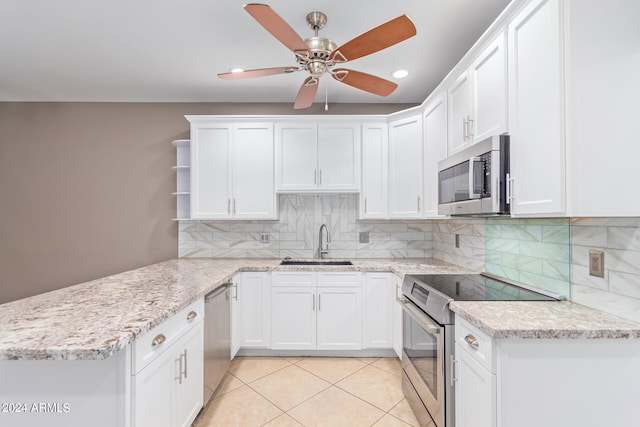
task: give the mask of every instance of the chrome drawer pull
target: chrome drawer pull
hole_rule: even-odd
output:
[[[193,311],[190,311],[187,316],[187,320],[190,321],[196,318],[197,316],[197,312]]]
[[[477,350],[479,347],[479,343],[478,341],[473,335],[469,334],[465,336],[464,340],[473,348]]]
[[[152,348],[158,346],[162,344],[166,341],[166,336],[163,334],[159,334],[153,339],[152,344]]]

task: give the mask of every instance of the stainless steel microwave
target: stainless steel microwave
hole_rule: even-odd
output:
[[[438,213],[442,215],[479,216],[503,215],[510,213],[509,195],[509,175],[510,171],[509,152],[509,135],[500,135],[490,137],[458,152],[438,163]]]

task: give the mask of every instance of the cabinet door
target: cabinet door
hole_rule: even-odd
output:
[[[133,426],[138,427],[156,426],[161,427],[172,427],[172,382],[176,370],[172,350],[168,349],[156,359],[132,377],[132,412]]]
[[[193,125],[191,129],[192,140],[191,145],[191,219],[212,219],[229,218],[231,213],[230,151],[231,135],[231,125],[226,124],[218,125]]]
[[[471,117],[471,80],[468,71],[465,71],[452,85],[448,90],[449,124],[449,138],[448,153],[449,155],[465,147],[470,142],[468,121]]]
[[[246,348],[268,348],[270,344],[269,329],[270,316],[269,311],[270,306],[268,273],[264,272],[246,272],[241,274],[241,278],[238,287],[239,322],[240,326],[241,347]]]
[[[199,321],[176,345],[177,349],[176,359],[178,359],[177,370],[182,368],[182,372],[178,372],[173,378],[173,384],[175,392],[175,415],[174,426],[189,427],[203,406],[203,377],[204,363],[203,359],[204,349],[203,341],[204,325],[203,321]],[[180,364],[180,358],[182,358],[182,364]]]
[[[362,189],[360,196],[359,214],[361,219],[383,219],[388,218],[388,126],[384,123],[379,124],[364,124],[362,134]]]
[[[315,190],[318,184],[317,153],[317,124],[284,123],[275,125],[276,135],[276,157],[277,189],[282,191],[295,190]]]
[[[356,124],[321,124],[318,127],[318,182],[320,190],[350,190],[357,191],[359,188],[360,126]]]
[[[393,297],[393,308],[392,312],[393,320],[392,319],[393,327],[393,348],[398,357],[402,360],[403,342],[403,313],[402,308],[396,300],[396,298],[401,296],[401,286],[402,282],[401,278],[395,275],[392,275]]]
[[[390,218],[420,218],[422,214],[423,177],[422,126],[422,116],[420,115],[396,121],[389,124],[389,154],[390,158],[389,177],[389,190]]]
[[[499,135],[507,131],[507,88],[508,84],[507,73],[507,58],[505,40],[506,34],[502,33],[479,55],[470,68],[473,92],[472,126],[473,142],[477,142],[494,135]]]
[[[271,290],[272,315],[271,320],[272,349],[297,349],[316,349],[316,303],[315,286],[297,286],[273,286]]]
[[[362,350],[362,287],[317,287],[317,349],[350,350]]]
[[[393,332],[393,316],[392,312],[395,301],[394,288],[391,279],[392,273],[366,273],[364,287],[364,348],[392,348]]]
[[[240,219],[268,219],[275,218],[274,155],[274,144],[273,125],[269,123],[257,123],[255,124],[237,124],[233,125],[232,170],[232,184],[233,192],[232,207],[233,217]]]
[[[446,97],[444,93],[434,98],[426,107],[423,121],[424,141],[424,213],[426,217],[438,216],[438,162],[447,157],[447,120]]]
[[[511,175],[513,179],[513,197],[511,209],[512,215],[547,216],[565,215],[565,163],[563,62],[562,45],[561,5],[559,0],[534,0],[509,24],[509,71]]]
[[[455,352],[457,361],[456,372],[457,382],[455,388],[455,409],[456,427],[496,427],[497,395],[496,376],[488,371],[469,355],[460,345],[456,344]]]

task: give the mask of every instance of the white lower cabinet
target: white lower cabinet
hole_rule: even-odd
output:
[[[457,385],[455,389],[456,415],[456,427],[496,427],[496,376],[484,367],[457,343],[455,347],[457,364],[456,369]]]
[[[369,272],[364,274],[364,280],[365,302],[364,300],[365,313],[364,332],[365,330],[364,345],[365,348],[392,348],[394,335],[393,337],[394,325],[393,312],[395,303],[394,284],[392,273],[382,272]]]
[[[401,306],[396,300],[396,298],[401,296],[402,278],[394,274],[391,274],[392,285],[393,287],[392,310],[392,347],[398,358],[402,359],[403,347],[403,311]]]
[[[361,272],[273,272],[271,290],[271,348],[275,350],[357,350],[362,349],[362,293]]]
[[[270,296],[269,276],[267,272],[244,272],[238,275],[237,288],[234,292],[234,297],[237,297],[237,303],[238,319],[236,325],[239,330],[239,335],[240,347],[245,348],[268,348],[270,345],[270,329],[269,325],[270,317]]]
[[[493,427],[497,426],[544,427],[599,427],[604,426],[637,427],[637,403],[640,387],[635,379],[640,378],[640,339],[520,339],[516,338],[494,339],[456,315],[455,336],[455,357],[456,427]]]
[[[132,423],[133,427],[190,426],[203,405],[203,391],[204,311],[202,300],[183,310],[146,334],[134,343],[132,358]]]

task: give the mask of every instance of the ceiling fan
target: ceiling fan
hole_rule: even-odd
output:
[[[399,86],[394,82],[369,74],[345,68],[334,68],[335,65],[371,54],[396,44],[416,35],[416,28],[408,16],[402,15],[373,28],[338,47],[332,40],[318,36],[318,31],[324,27],[327,21],[326,14],[317,11],[309,13],[306,17],[307,24],[314,31],[315,35],[304,40],[267,4],[247,4],[243,7],[258,23],[295,54],[297,66],[291,66],[246,70],[238,72],[228,72],[217,74],[221,79],[233,80],[304,71],[308,71],[310,75],[305,79],[296,97],[294,108],[299,109],[310,107],[318,91],[319,78],[327,72],[336,80],[362,90],[381,96],[388,96]]]

